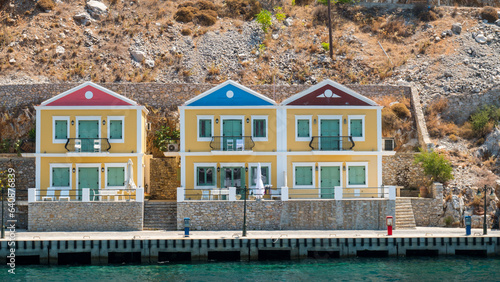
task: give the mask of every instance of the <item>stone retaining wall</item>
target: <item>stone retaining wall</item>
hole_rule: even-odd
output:
[[[382,179],[384,185],[391,185],[402,186],[406,188],[410,187],[414,187],[418,188],[424,174],[423,169],[420,165],[414,163],[414,157],[416,153],[397,153],[393,156],[383,156],[382,162],[383,172],[383,181]]]
[[[180,185],[178,178],[178,171],[179,165],[175,158],[152,158],[150,162],[150,200],[177,200],[177,189]]]
[[[143,230],[143,202],[36,202],[34,203],[29,203],[28,231],[40,231],[44,232],[57,231],[139,231]]]
[[[280,201],[247,201],[247,230],[380,230],[385,229],[385,218],[389,215],[395,216],[395,201],[376,199],[372,200],[302,200]],[[243,201],[188,201],[177,203],[177,226],[179,230],[184,228],[183,219],[188,216],[191,220],[191,229],[196,230],[241,230],[243,222]]]
[[[411,198],[412,207],[415,219],[416,225],[419,226],[433,227],[438,226],[443,226],[443,216],[444,212],[443,207],[443,185],[439,183],[434,183],[432,188],[431,195],[434,198]]]
[[[189,99],[218,85],[215,84],[198,84],[176,83],[100,83],[100,85],[136,101],[141,104],[163,109],[168,109],[175,110],[180,105]],[[43,101],[79,85],[79,83],[63,83],[59,84],[36,84],[14,85],[0,85],[0,99],[3,103],[3,107],[8,110],[19,107],[28,107],[34,104],[39,104]],[[310,85],[249,85],[248,87],[279,102],[297,93],[310,87]],[[402,86],[380,85],[345,85],[348,87],[368,97],[380,95],[402,96],[410,97],[410,88]]]

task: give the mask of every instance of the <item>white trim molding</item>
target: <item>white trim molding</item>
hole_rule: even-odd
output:
[[[124,131],[125,125],[125,117],[123,116],[107,116],[106,124],[107,126],[107,137],[109,141],[109,143],[124,143],[125,137],[125,129]],[[110,121],[114,120],[113,121],[119,120],[117,121],[122,121],[122,138],[120,139],[110,139]],[[138,126],[141,127],[139,122]]]
[[[213,136],[214,136],[214,115],[197,115],[197,122],[196,131],[197,141],[200,142],[209,142],[211,141]],[[211,136],[209,137],[201,137],[199,136],[200,130],[199,125],[200,127],[200,120],[211,120]]]
[[[68,139],[66,139],[71,137],[70,136],[70,129],[69,131],[70,125],[70,117],[68,116],[53,116],[52,119],[52,143],[57,144],[63,144],[67,143]],[[56,125],[55,124],[56,121],[62,121],[60,120],[68,122],[67,123],[67,137],[68,138],[62,139],[56,139],[55,136]]]
[[[368,181],[369,183],[368,174],[368,162],[346,162],[346,188],[364,188],[368,187]],[[349,185],[349,167],[352,166],[364,166],[365,168],[365,184],[363,185]]]
[[[348,135],[351,136],[351,130],[350,121],[352,120],[356,120],[361,119],[362,121],[362,137],[352,137],[353,141],[365,141],[366,132],[365,121],[365,115],[348,115]]]
[[[316,178],[315,169],[316,163],[312,162],[294,162],[293,164],[292,162],[293,168],[293,180],[292,178],[293,183],[292,187],[295,189],[299,189],[316,188]],[[295,176],[296,167],[311,167],[312,169],[312,185],[296,185],[296,174]]]
[[[295,115],[295,141],[302,142],[310,142],[312,137],[312,115]],[[298,120],[309,120],[309,137],[298,137]]]
[[[268,119],[268,115],[252,115],[251,118],[251,132],[252,140],[255,141],[268,141],[268,136],[269,126]],[[254,120],[265,120],[265,137],[256,137],[252,134],[254,134]]]

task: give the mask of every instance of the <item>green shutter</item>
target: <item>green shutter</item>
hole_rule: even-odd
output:
[[[309,120],[298,120],[297,123],[297,131],[298,129],[297,137],[310,137],[309,134]]]
[[[55,139],[66,139],[68,138],[67,133],[67,129],[68,125],[66,120],[56,120],[55,123]]]
[[[204,120],[199,120],[199,137],[212,137],[211,128],[211,120],[202,119]]]
[[[296,177],[295,182],[296,185],[311,185],[313,184],[312,179],[312,167],[308,167],[310,166],[306,167],[296,167],[295,170],[296,173],[295,174]]]
[[[69,184],[70,170],[69,168],[53,168],[52,171],[52,187],[69,187],[70,183]]]
[[[253,121],[253,137],[266,137],[266,120],[264,119],[257,119]]]
[[[123,125],[121,120],[111,120],[109,121],[110,139],[121,139],[123,138],[122,131]]]
[[[356,137],[363,137],[362,126],[362,120],[360,119],[354,119],[350,121],[351,135],[351,136]]]
[[[108,180],[107,186],[124,186],[125,178],[125,168],[123,167],[109,167],[108,170],[108,177],[107,182]]]
[[[349,169],[349,184],[352,185],[364,185],[366,184],[366,180],[365,167],[363,166],[350,166]]]

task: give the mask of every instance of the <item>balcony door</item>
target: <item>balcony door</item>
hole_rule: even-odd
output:
[[[336,119],[321,119],[320,124],[320,150],[340,150],[341,146],[341,142],[340,133],[340,120]]]
[[[78,138],[81,138],[81,152],[94,152],[94,140],[99,138],[99,120],[78,120]]]
[[[100,168],[98,167],[81,167],[79,168],[78,169],[78,193],[79,199],[81,199],[82,193],[82,189],[85,188],[90,188],[90,199],[92,200],[94,195],[98,192],[99,186],[99,178]]]
[[[243,142],[242,133],[243,132],[242,125],[242,120],[238,119],[228,119],[223,121],[223,136],[222,140],[223,144],[222,145],[223,151],[229,151],[244,150],[243,146]]]
[[[245,184],[245,171],[244,167],[223,167],[220,172],[221,174],[221,188],[230,187],[242,188]]]
[[[335,187],[341,186],[341,175],[340,171],[341,171],[339,166],[322,166],[320,170],[320,187],[321,198],[326,199],[333,199],[334,195]]]

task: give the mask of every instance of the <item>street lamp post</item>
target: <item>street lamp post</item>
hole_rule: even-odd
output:
[[[247,195],[247,188],[245,185],[243,188],[244,206],[243,223],[242,237],[246,237],[247,236],[246,225],[246,209],[247,205],[246,201]]]
[[[487,235],[487,194],[488,188],[486,185],[483,187],[484,197],[484,206],[483,211],[484,209],[483,226],[483,235]],[[480,188],[478,190],[478,195],[481,195]],[[491,195],[489,196],[493,196],[493,190],[491,190]]]

